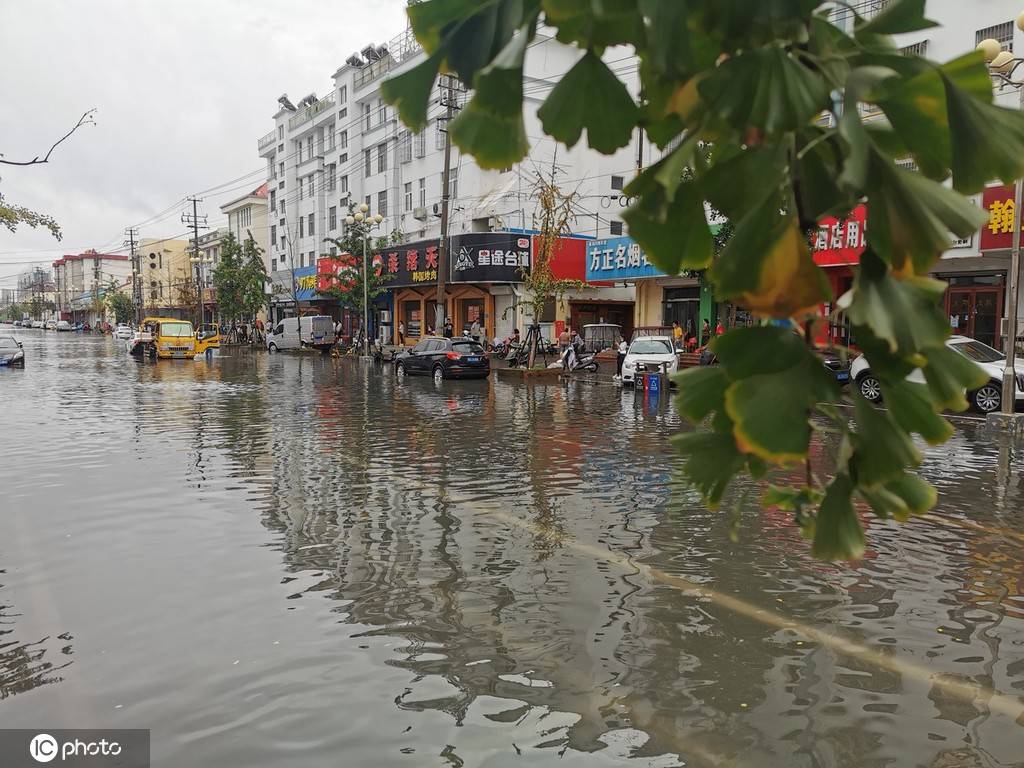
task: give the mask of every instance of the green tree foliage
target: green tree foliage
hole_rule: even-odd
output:
[[[135,308],[133,300],[128,294],[121,291],[112,279],[106,286],[104,296],[104,300],[107,307],[115,316],[115,323],[130,323],[134,316]]]
[[[15,232],[20,224],[24,224],[34,229],[41,226],[50,231],[53,237],[58,241],[62,239],[62,233],[59,225],[52,216],[33,211],[25,207],[8,203],[0,192],[0,223],[11,232]]]
[[[897,521],[927,511],[936,493],[911,471],[922,459],[910,436],[941,443],[951,432],[940,411],[967,408],[963,392],[982,383],[982,371],[944,346],[950,328],[938,305],[944,286],[927,276],[951,237],[974,233],[986,218],[967,198],[995,178],[1009,183],[1024,174],[1024,115],[995,105],[986,64],[976,52],[943,64],[900,52],[890,36],[930,28],[922,0],[894,0],[870,19],[858,18],[850,31],[840,30],[826,18],[832,4],[809,0],[431,0],[408,7],[412,29],[429,56],[423,63],[385,82],[382,92],[410,128],[423,128],[437,72],[452,72],[473,88],[473,97],[450,126],[451,139],[483,167],[500,168],[520,160],[529,152],[523,117],[523,64],[539,21],[554,29],[559,41],[579,47],[581,55],[537,111],[545,133],[572,147],[586,134],[589,145],[605,153],[627,146],[639,127],[668,154],[632,181],[626,192],[636,200],[625,216],[631,233],[665,272],[708,268],[717,300],[733,302],[765,318],[792,318],[804,328],[805,339],[777,326],[735,329],[714,341],[721,366],[687,371],[679,376],[681,412],[700,429],[678,436],[687,474],[711,506],[719,504],[737,475],[782,477],[765,491],[762,503],[789,509],[821,558],[857,558],[866,544],[855,506]],[[873,410],[855,392],[852,416],[830,406],[840,395],[811,348],[809,318],[822,301],[834,300],[804,236],[825,215],[845,216],[861,201],[871,210],[868,243],[853,288],[839,300],[893,410]],[[601,57],[610,46],[630,46],[640,58],[641,98],[636,102]],[[705,216],[709,204],[735,224],[735,231],[717,259]],[[811,466],[811,440],[823,428],[839,435],[834,454]],[[887,120],[865,122],[860,116],[863,105],[878,109]],[[904,377],[921,367],[927,383],[911,385]],[[908,172],[895,162],[912,157],[921,172]],[[706,142],[715,145],[710,159],[697,151]]]
[[[15,302],[4,307],[0,313],[5,318],[9,320],[21,320],[26,310],[24,305]]]
[[[265,286],[269,279],[262,256],[263,251],[250,236],[242,244],[230,233],[221,241],[219,262],[213,273],[212,280],[217,292],[217,301],[220,315],[229,321],[252,320],[266,304]]]
[[[406,238],[398,229],[385,236],[372,237],[374,222],[368,218],[345,225],[343,236],[339,238],[325,238],[324,242],[329,243],[337,248],[339,259],[350,263],[329,285],[317,292],[321,295],[336,299],[341,306],[350,308],[361,315],[364,305],[363,267],[364,249],[368,260],[366,287],[365,293],[371,305],[375,299],[384,293],[391,278],[380,266],[373,263],[374,257],[386,248],[403,243]],[[349,216],[355,218],[356,208],[353,203],[349,208]]]

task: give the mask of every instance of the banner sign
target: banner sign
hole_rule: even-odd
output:
[[[982,204],[989,217],[989,221],[982,227],[980,239],[980,251],[1006,249],[1012,248],[1012,243],[1015,219],[1015,189],[1013,185],[999,185],[985,188],[982,199]]]
[[[450,280],[455,283],[480,282],[512,283],[523,281],[522,269],[529,269],[531,265],[532,240],[529,236],[506,233],[471,233],[458,235],[452,238]]]
[[[817,232],[812,236],[811,245],[814,263],[821,266],[857,265],[866,245],[867,208],[862,204],[853,209],[845,219],[839,219],[835,217],[825,217],[819,221]]]
[[[666,274],[650,263],[639,244],[629,237],[616,237],[591,241],[587,242],[586,277],[587,282],[616,281],[640,278],[662,276]]]

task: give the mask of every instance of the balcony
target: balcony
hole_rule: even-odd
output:
[[[276,140],[276,129],[261,137],[258,141],[258,151],[262,152],[267,147],[273,144]]]
[[[289,131],[293,130],[297,127],[310,120],[317,115],[333,107],[335,103],[335,97],[334,92],[313,104],[302,109],[289,119],[288,124]]]
[[[388,52],[379,60],[368,64],[357,72],[354,81],[354,89],[358,90],[366,86],[387,73],[398,65],[419,54],[423,49],[413,34],[411,28],[407,28],[405,32],[389,41],[385,47]]]

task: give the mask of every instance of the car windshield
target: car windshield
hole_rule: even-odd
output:
[[[5,338],[0,338],[0,349],[17,349],[17,343],[13,338],[7,337]]]
[[[629,349],[629,354],[672,354],[672,349],[669,343],[665,340],[657,339],[641,338],[634,342]]]
[[[191,336],[192,332],[192,327],[190,323],[186,322],[165,322],[160,324],[160,336],[178,337]]]
[[[453,350],[458,353],[463,355],[470,354],[482,354],[484,351],[483,347],[478,343],[470,341],[453,341],[452,346]]]
[[[953,349],[959,352],[966,357],[978,363],[989,363],[1004,360],[1005,356],[997,350],[981,342],[971,340],[967,342],[952,344]]]

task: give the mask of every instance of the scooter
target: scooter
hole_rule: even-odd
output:
[[[578,371],[593,372],[598,372],[598,365],[595,354],[581,351],[577,351],[577,347],[569,346],[565,351],[560,359],[560,363],[562,367],[570,372]]]

